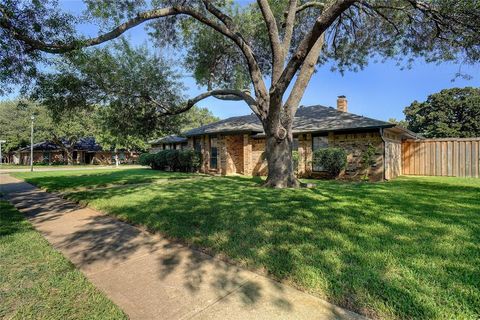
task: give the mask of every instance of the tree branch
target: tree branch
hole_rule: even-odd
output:
[[[266,24],[268,36],[269,36],[270,44],[272,52],[272,85],[276,82],[280,76],[282,71],[284,62],[282,56],[283,58],[283,52],[280,40],[279,32],[275,17],[268,3],[268,0],[256,0],[259,6]]]
[[[268,93],[264,82],[262,73],[252,49],[242,36],[231,30],[225,25],[220,24],[212,20],[193,8],[186,6],[174,6],[170,7],[145,11],[137,14],[137,16],[121,24],[109,32],[93,38],[79,40],[75,40],[69,43],[47,43],[27,36],[22,30],[15,27],[4,12],[0,20],[0,27],[9,31],[14,38],[23,42],[29,46],[34,50],[38,50],[49,53],[64,53],[86,47],[94,46],[108,41],[118,37],[128,30],[141,24],[147,21],[164,17],[184,14],[189,16],[217,31],[233,41],[240,49],[246,59],[250,75],[256,95],[262,106],[268,99]],[[212,4],[209,9],[214,10]]]
[[[301,99],[311,78],[313,74],[325,41],[325,36],[326,35],[322,34],[310,51],[305,60],[301,68],[291,92],[285,104],[284,108],[286,112],[290,119],[292,119],[296,112]]]
[[[296,12],[297,4],[297,0],[289,0],[289,2],[288,9],[286,13],[285,24],[285,32],[282,44],[284,56],[283,59],[284,61],[290,49],[291,42],[293,34],[293,28],[294,30]]]
[[[232,31],[236,30],[233,20],[229,16],[225,14],[219,9],[209,0],[202,0],[203,3],[206,9],[216,17],[223,22],[224,25]]]
[[[321,2],[307,2],[302,5],[297,7],[296,9],[296,13],[298,13],[306,9],[314,7],[319,8],[323,8],[325,7],[325,3]]]
[[[215,89],[203,93],[193,98],[188,100],[186,105],[182,108],[173,110],[169,108],[162,103],[157,101],[150,97],[144,97],[149,101],[156,105],[158,108],[162,109],[161,113],[165,115],[174,115],[182,113],[192,108],[196,103],[209,97],[214,97],[221,100],[239,101],[244,100],[249,106],[257,115],[261,117],[265,116],[261,109],[259,111],[257,102],[251,95],[244,91],[232,89]]]
[[[334,22],[340,15],[358,0],[338,0],[330,6],[318,17],[311,30],[303,39],[300,43],[295,53],[287,64],[280,78],[271,92],[277,95],[282,95],[288,86],[305,59],[319,38]]]

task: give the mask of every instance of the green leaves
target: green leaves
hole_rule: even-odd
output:
[[[103,126],[114,136],[134,136],[146,139],[164,133],[178,130],[178,118],[162,116],[164,109],[174,109],[183,102],[181,91],[183,87],[178,81],[178,76],[173,69],[170,62],[157,55],[150,53],[146,46],[138,47],[131,47],[127,41],[121,40],[105,47],[70,53],[56,63],[56,72],[42,75],[33,93],[32,97],[44,104],[56,114],[61,114],[65,110],[76,111],[99,106],[102,114]]]
[[[446,89],[434,94],[430,95],[425,102],[414,101],[410,106],[406,107],[404,111],[408,124],[408,128],[413,131],[421,134],[428,138],[457,137],[476,137],[480,136],[480,88],[465,87],[467,88],[458,88]]]

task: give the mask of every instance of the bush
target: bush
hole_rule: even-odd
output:
[[[188,172],[193,172],[197,171],[200,167],[201,163],[201,154],[193,150],[187,149],[188,150],[183,150],[179,152],[178,156],[179,168],[181,171]]]
[[[166,152],[167,154],[168,150],[163,150],[155,154],[155,155],[152,168],[158,170],[165,170],[165,169],[167,165]]]
[[[337,177],[342,170],[346,168],[347,160],[347,155],[344,149],[338,148],[325,148],[317,150],[313,153],[313,162],[314,166],[320,166],[328,173],[333,177]]]
[[[171,171],[175,171],[180,167],[179,160],[179,151],[177,150],[166,150],[162,152],[165,152],[166,165]]]
[[[138,159],[138,163],[143,166],[149,166],[153,168],[153,165],[155,154],[148,153],[144,153],[140,155]]]
[[[198,170],[200,166],[201,162],[201,154],[193,150],[187,149],[189,150],[162,150],[155,154],[148,154],[150,153],[141,154],[139,158],[139,163],[142,165],[147,165],[156,170],[165,170],[189,172],[194,172]]]
[[[368,144],[366,149],[362,153],[362,169],[364,173],[362,180],[367,181],[369,180],[369,174],[371,166],[373,166],[376,162],[375,155],[376,151],[374,146],[372,144]]]

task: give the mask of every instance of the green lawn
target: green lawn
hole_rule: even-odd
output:
[[[127,319],[122,311],[101,293],[69,262],[59,253],[53,249],[43,237],[37,232],[32,227],[17,210],[5,201],[0,201],[0,319]]]
[[[100,169],[92,171],[60,171],[38,172],[29,172],[15,173],[14,176],[24,179],[33,184],[40,186],[48,191],[54,191],[84,189],[93,189],[101,187],[105,187],[114,185],[139,184],[154,182],[159,180],[172,179],[184,179],[195,176],[201,177],[201,175],[155,171],[148,169],[134,169],[126,168],[125,170],[121,169]]]
[[[213,253],[221,253],[250,268],[265,270],[273,277],[291,284],[340,305],[374,318],[395,319],[479,319],[480,313],[480,180],[432,177],[403,177],[386,183],[349,183],[330,181],[314,181],[318,186],[312,189],[278,190],[260,188],[256,178],[228,177],[223,178],[171,180],[166,183],[160,183],[69,192],[67,196],[134,223],[143,225],[194,245],[208,248]],[[102,179],[111,183],[128,180],[132,176],[159,178],[173,174],[147,170],[127,170],[120,172],[104,172],[101,177],[92,172],[60,173],[15,174],[35,184],[55,190],[89,185],[89,179],[98,185]]]

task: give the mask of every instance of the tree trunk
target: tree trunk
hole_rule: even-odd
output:
[[[117,151],[116,147],[114,152],[115,152],[114,160],[115,158],[115,167],[117,167],[118,169],[119,163],[118,149]]]
[[[67,161],[67,165],[73,165],[74,160],[73,157],[73,152],[69,149],[68,148],[66,149],[65,150]]]
[[[268,167],[268,175],[264,186],[275,188],[295,188],[300,186],[300,183],[295,175],[292,160],[293,137],[291,124],[283,126],[275,119],[267,119],[267,125],[265,125],[266,139],[266,149],[265,149]]]

